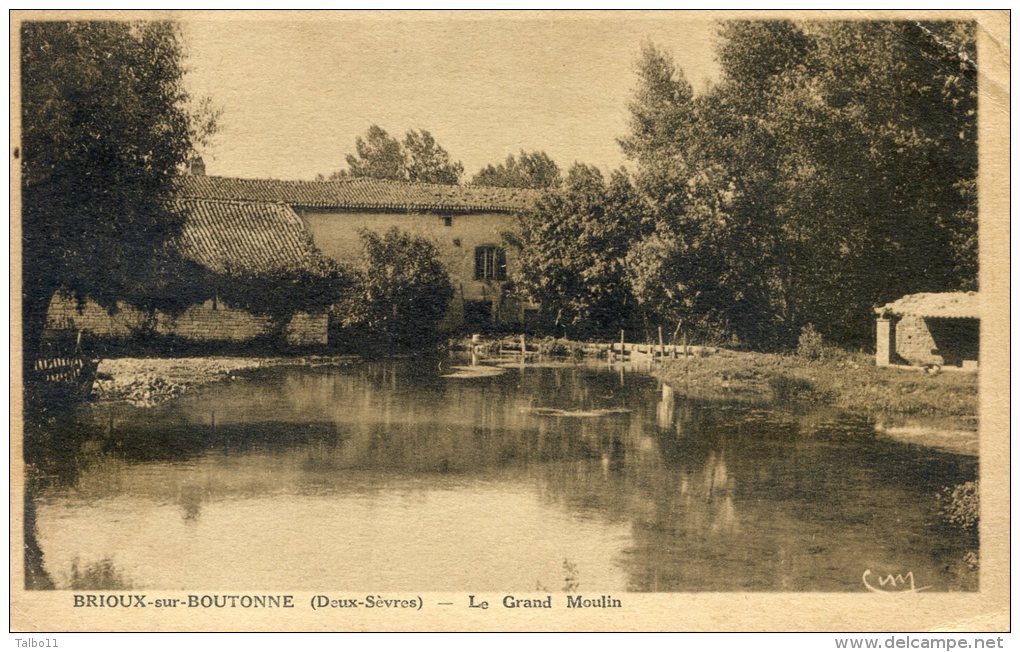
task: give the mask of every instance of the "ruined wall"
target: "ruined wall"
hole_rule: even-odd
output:
[[[126,339],[150,329],[158,335],[179,337],[198,342],[243,342],[268,334],[273,326],[270,319],[226,306],[222,303],[211,300],[192,306],[176,317],[158,312],[149,324],[144,313],[122,302],[113,314],[94,302],[88,300],[79,311],[75,301],[58,293],[51,302],[47,319],[47,327],[59,329],[79,329],[98,338]],[[325,314],[296,313],[286,329],[288,342],[295,345],[326,344],[329,317]]]
[[[897,319],[895,325],[895,354],[911,365],[943,364],[942,358],[933,352],[936,348],[935,341],[924,318],[910,315]]]
[[[952,319],[924,318],[916,316],[903,316],[897,320],[895,327],[896,355],[904,361],[912,365],[936,364],[946,366],[961,366],[966,361],[976,361],[978,357],[979,320],[975,319]]]
[[[329,319],[328,314],[324,313],[313,314],[305,312],[297,312],[286,327],[286,333],[288,342],[295,345],[324,345],[328,343],[328,335]]]

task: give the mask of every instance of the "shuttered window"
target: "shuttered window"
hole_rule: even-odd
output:
[[[475,280],[506,280],[506,257],[505,252],[502,248],[494,246],[481,246],[476,248],[475,253]]]

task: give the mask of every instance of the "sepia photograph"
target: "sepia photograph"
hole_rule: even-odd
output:
[[[928,630],[968,617],[964,630],[1008,630],[1009,12],[608,12],[14,12],[11,22],[12,367],[12,606],[20,605],[13,631],[501,629]],[[787,620],[780,597],[857,601],[847,615]],[[704,599],[735,606],[739,597],[759,606],[682,621],[674,610]],[[986,487],[1000,491],[990,517]]]

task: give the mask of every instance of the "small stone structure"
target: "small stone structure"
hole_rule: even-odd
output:
[[[921,293],[908,295],[876,309],[876,362],[879,367],[900,364],[920,366],[929,365],[969,368],[977,368],[979,348],[980,306],[979,295],[975,292],[952,292],[948,293]]]

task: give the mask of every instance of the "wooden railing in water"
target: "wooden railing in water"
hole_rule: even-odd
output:
[[[96,366],[95,362],[85,356],[68,356],[64,357],[49,357],[36,360],[30,381],[48,390],[78,395],[85,397],[90,394],[95,377]]]

